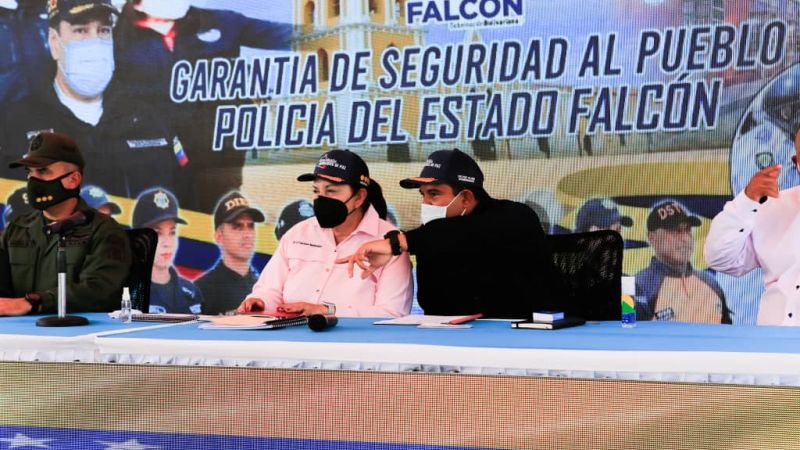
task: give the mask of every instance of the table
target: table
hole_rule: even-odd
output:
[[[66,361],[292,368],[444,372],[525,376],[564,376],[576,378],[597,378],[800,386],[800,329],[788,327],[730,326],[668,322],[640,322],[635,329],[622,328],[616,322],[591,322],[584,326],[553,331],[511,329],[507,321],[475,321],[470,329],[418,329],[413,327],[372,325],[375,319],[341,319],[337,327],[316,334],[304,326],[275,330],[201,330],[196,323],[186,324],[119,323],[103,314],[88,314],[90,326],[67,328],[41,328],[33,326],[31,317],[0,319],[0,359],[16,361]]]

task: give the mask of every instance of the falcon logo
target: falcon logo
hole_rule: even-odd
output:
[[[522,25],[524,21],[523,5],[525,0],[415,0],[406,2],[406,11],[409,25],[448,24],[450,29],[458,29],[515,25]]]

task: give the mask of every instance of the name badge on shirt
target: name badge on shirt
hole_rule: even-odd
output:
[[[199,40],[206,43],[210,43],[217,42],[221,37],[221,30],[214,28],[196,33]]]
[[[17,240],[11,240],[9,243],[9,247],[31,247],[35,246],[35,243],[31,240],[23,239],[19,239]]]
[[[306,242],[296,240],[292,242],[292,244],[310,247],[317,248],[322,248],[322,245],[310,242]]]
[[[150,148],[157,147],[163,147],[168,145],[167,139],[163,138],[147,139],[127,140],[127,145],[132,149]]]
[[[89,237],[71,238],[67,237],[64,241],[65,247],[84,247],[88,245],[89,241]]]

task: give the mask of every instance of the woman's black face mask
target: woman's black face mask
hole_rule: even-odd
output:
[[[321,228],[333,228],[344,223],[348,215],[353,211],[348,211],[346,202],[353,198],[353,193],[345,202],[329,197],[319,196],[314,200],[313,207],[316,218]]]

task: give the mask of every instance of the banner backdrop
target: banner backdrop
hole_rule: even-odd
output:
[[[114,2],[120,13],[107,35],[87,46],[66,31],[48,28],[45,1],[0,2],[0,140],[6,221],[25,208],[23,173],[6,169],[7,161],[24,154],[29,140],[43,129],[65,132],[77,140],[88,160],[85,197],[98,205],[109,202],[116,219],[127,226],[155,226],[145,213],[140,224],[132,212],[138,203],[157,213],[176,208],[178,247],[159,251],[156,264],[175,265],[186,309],[197,312],[202,304],[226,311],[247,293],[218,283],[204,289],[203,273],[223,263],[221,253],[252,259],[251,285],[288,227],[312,216],[310,185],[295,181],[329,148],[347,148],[361,154],[384,189],[392,219],[401,229],[419,226],[419,195],[399,188],[398,180],[417,174],[431,151],[456,147],[472,155],[484,170],[490,195],[523,201],[537,212],[548,234],[619,227],[626,241],[624,272],[637,276],[637,302],[652,307],[655,319],[721,322],[727,309],[734,324],[754,324],[762,285],[760,270],[737,279],[707,270],[701,251],[710,221],[761,167],[782,163],[781,188],[797,185],[800,177],[790,158],[800,110],[800,3],[790,0],[566,0],[555,2],[536,0],[214,0],[186,2]],[[697,216],[690,242],[666,241],[647,230],[648,217]],[[245,206],[259,210],[264,220],[233,238],[214,231],[226,211]],[[674,286],[667,286],[656,254],[684,258],[687,276]],[[64,94],[59,79],[85,90],[82,101]]]

